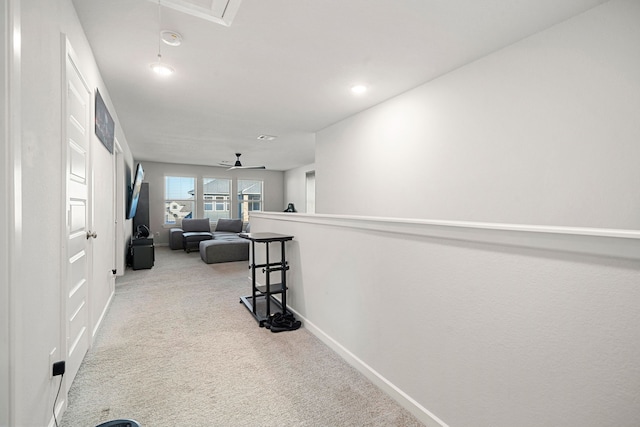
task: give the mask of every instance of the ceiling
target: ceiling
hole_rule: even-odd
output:
[[[600,0],[241,0],[229,27],[167,7],[164,0],[160,9],[156,0],[73,0],[128,143],[136,160],[218,166],[222,162],[235,162],[234,152],[241,152],[244,165],[265,165],[268,170],[286,170],[314,162],[315,132],[390,98],[606,1]],[[175,69],[173,76],[161,77],[152,73],[149,65],[157,60],[159,45],[163,60]],[[174,30],[182,35],[182,46],[174,47],[159,43],[159,29]],[[349,89],[356,83],[366,84],[368,92],[355,96]],[[258,135],[278,136],[274,141],[258,141]],[[206,6],[212,0],[181,0]]]

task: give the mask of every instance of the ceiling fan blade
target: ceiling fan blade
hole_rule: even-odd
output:
[[[231,167],[226,170],[228,171],[238,169],[265,169],[265,166],[243,166],[240,161],[240,159],[241,153],[235,153],[237,160],[236,158],[235,164]],[[228,163],[227,165],[224,166],[228,166]]]
[[[264,166],[233,166],[226,170],[244,169],[266,169],[266,167]]]

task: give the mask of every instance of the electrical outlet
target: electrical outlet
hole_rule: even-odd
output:
[[[59,361],[52,364],[52,375],[55,376],[63,375],[65,372],[65,361]]]
[[[159,237],[159,232],[155,232],[155,237]]]

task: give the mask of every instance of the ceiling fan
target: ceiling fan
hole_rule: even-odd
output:
[[[265,169],[265,166],[243,166],[240,161],[240,159],[241,153],[235,153],[235,154],[237,158],[233,166],[226,170],[245,169]],[[229,166],[229,163],[220,163],[221,166]]]

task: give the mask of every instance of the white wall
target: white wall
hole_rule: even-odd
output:
[[[315,163],[286,171],[284,178],[284,182],[285,204],[292,203],[295,205],[297,212],[302,213],[306,213],[306,199],[307,195],[306,182],[306,176],[308,172],[315,171]]]
[[[559,426],[573,427],[636,426],[640,415],[637,399],[640,395],[640,342],[637,327],[640,322],[640,232],[616,234],[592,230],[515,227],[501,229],[482,224],[462,223],[441,224],[425,221],[330,215],[267,213],[252,216],[252,232],[268,231],[295,236],[287,245],[289,304],[304,325],[429,426],[520,427]]]
[[[252,231],[274,231],[296,236],[287,249],[290,263],[289,301],[310,329],[430,425],[493,427],[550,425],[592,427],[607,425],[635,427],[640,416],[640,346],[637,333],[640,273],[640,143],[640,48],[640,1],[612,1],[319,132],[316,145],[317,215],[289,214],[257,214],[252,221]],[[487,224],[468,225],[460,221],[480,221]],[[501,223],[526,224],[514,228]]]
[[[316,150],[317,212],[413,218],[423,218],[629,229],[640,229],[640,167],[640,122],[637,118],[640,110],[640,24],[640,1],[613,1],[495,53],[318,133]]]
[[[15,36],[19,33],[20,25],[19,0],[2,1],[0,17],[0,55],[3,59],[0,68],[0,131],[0,204],[0,214],[3,219],[1,228],[4,238],[0,240],[0,425],[9,426],[11,422],[11,397],[14,378],[11,366],[15,358],[15,339],[16,331],[11,327],[14,309],[11,304],[11,284],[18,269],[17,262],[21,251],[20,240],[21,227],[16,227],[21,219],[18,214],[21,206],[19,193],[20,177],[16,170],[20,163],[15,160],[20,158],[19,144],[20,138],[20,123],[11,112],[20,109],[20,49],[15,47]]]
[[[256,170],[239,170],[229,171],[223,167],[201,166],[140,161],[145,172],[144,182],[149,183],[150,212],[150,229],[155,237],[154,244],[169,244],[169,226],[164,226],[165,198],[165,176],[190,176],[195,177],[197,182],[201,182],[202,177],[219,178],[254,179],[263,181],[263,210],[268,211],[282,211],[286,206],[283,196],[283,182],[284,172],[278,171]]]
[[[21,137],[18,147],[21,153],[16,169],[20,176],[21,185],[18,189],[22,200],[11,204],[17,216],[11,233],[20,235],[20,240],[26,248],[16,247],[17,260],[9,288],[11,310],[9,314],[11,369],[9,420],[12,426],[41,426],[53,424],[52,407],[60,378],[51,379],[49,353],[55,348],[54,360],[63,360],[66,335],[62,318],[64,285],[62,281],[61,252],[66,247],[62,237],[64,227],[64,168],[62,132],[62,106],[64,93],[62,89],[63,51],[63,33],[67,36],[79,59],[79,68],[92,91],[99,88],[116,122],[116,135],[125,152],[125,157],[132,161],[130,151],[118,123],[118,119],[70,0],[24,0],[20,2],[21,37],[20,110],[12,112],[20,127]],[[111,156],[91,131],[92,162],[97,177],[94,183],[94,225],[99,237],[92,243],[95,262],[90,297],[90,327],[94,332],[111,295],[113,279],[109,275],[113,258],[113,210],[103,206],[111,206],[113,189],[110,184],[113,171]],[[62,391],[59,402],[67,398]],[[108,176],[106,184],[99,180]]]

